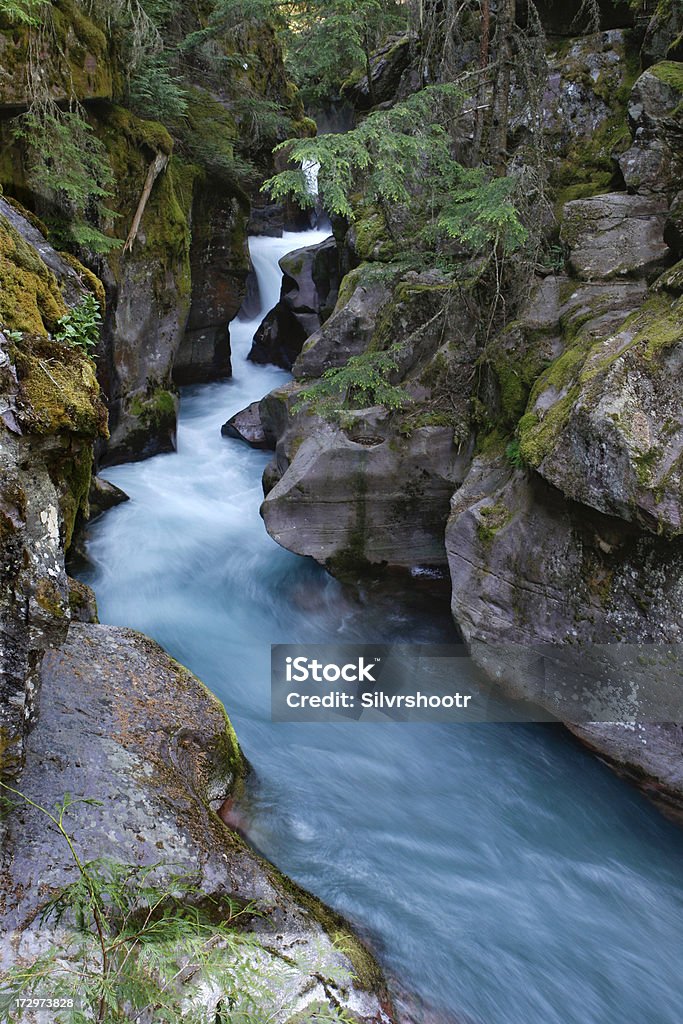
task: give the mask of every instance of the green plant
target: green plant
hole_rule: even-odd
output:
[[[40,17],[41,9],[45,7],[47,0],[0,0],[0,17],[5,17],[11,22],[33,26],[38,25]]]
[[[32,962],[14,966],[0,978],[0,1021],[6,1024],[22,1019],[24,1012],[15,1000],[48,991],[51,999],[71,1000],[74,1005],[52,1010],[54,1024],[128,1024],[151,1019],[160,1024],[206,1024],[209,1019],[219,1024],[260,1024],[275,1020],[278,1009],[289,1016],[294,1010],[276,989],[276,979],[270,976],[266,964],[272,955],[255,935],[244,932],[243,927],[256,913],[254,906],[203,892],[189,874],[164,875],[164,885],[153,880],[162,865],[127,865],[105,858],[82,861],[64,818],[78,805],[100,806],[99,801],[66,795],[51,810],[0,780],[0,789],[14,798],[1,801],[8,807],[20,800],[41,814],[64,842],[79,874],[75,882],[58,890],[45,905],[38,921],[41,929],[60,926],[58,940]],[[324,1006],[311,1017],[322,1024],[353,1021],[343,1010]],[[298,966],[294,959],[278,963],[278,976]],[[348,976],[338,969],[337,984],[348,983]]]
[[[5,329],[1,327],[2,333],[7,340],[14,343],[19,343],[23,338],[23,331]]]
[[[515,439],[506,446],[505,454],[508,461],[514,468],[523,468],[526,464],[522,454],[519,440]]]
[[[297,412],[305,408],[328,419],[336,419],[345,410],[381,405],[392,411],[399,410],[410,404],[412,400],[403,387],[392,385],[389,381],[389,375],[398,368],[399,347],[394,345],[389,351],[369,352],[351,357],[343,367],[327,369],[320,379],[302,392],[293,410]]]
[[[328,212],[354,220],[354,197],[361,191],[366,201],[378,203],[391,233],[390,210],[400,203],[408,208],[427,203],[420,217],[429,223],[422,237],[434,243],[439,235],[453,238],[475,251],[513,252],[526,242],[527,232],[520,220],[515,203],[518,182],[516,177],[496,177],[484,168],[466,168],[453,158],[450,127],[462,104],[463,93],[455,83],[427,87],[391,109],[368,115],[354,131],[283,142],[276,150],[286,150],[292,163],[299,168],[283,171],[267,181],[263,187],[276,201],[291,195],[299,205],[314,206],[318,197],[311,196],[303,165],[318,164],[320,201]]]
[[[73,347],[78,347],[87,353],[96,347],[99,341],[102,318],[99,305],[94,295],[89,293],[72,309],[57,321],[57,329],[54,333],[55,340],[65,343]]]
[[[107,236],[94,225],[96,221],[110,221],[115,215],[105,204],[112,196],[114,178],[104,146],[94,134],[80,106],[74,103],[64,111],[49,97],[36,98],[28,111],[13,122],[13,136],[27,146],[29,178],[33,187],[70,222],[69,232],[74,242],[95,252],[108,252],[121,245],[120,241]]]

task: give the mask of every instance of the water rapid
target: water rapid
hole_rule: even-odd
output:
[[[105,474],[133,499],[92,524],[88,546],[93,568],[83,577],[96,589],[102,621],[140,628],[198,674],[224,702],[260,782],[245,815],[251,841],[281,868],[336,907],[374,938],[383,962],[408,986],[465,1021],[480,1024],[680,1024],[683,1014],[683,978],[676,949],[683,949],[683,885],[680,869],[683,835],[557,727],[516,725],[272,724],[269,719],[269,645],[274,642],[441,641],[452,639],[448,616],[406,596],[358,595],[344,589],[312,563],[287,553],[268,538],[258,513],[265,456],[219,434],[225,419],[288,378],[282,370],[251,365],[245,358],[260,319],[277,301],[280,285],[279,258],[291,249],[321,241],[325,232],[308,232],[277,239],[251,239],[251,256],[259,281],[261,312],[254,320],[236,320],[231,327],[235,379],[183,391],[177,453],[109,470]]]

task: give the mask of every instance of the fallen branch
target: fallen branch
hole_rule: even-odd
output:
[[[145,183],[136,211],[123,251],[125,253],[131,250],[137,236],[142,219],[153,187],[156,180],[166,167],[169,160],[169,155],[159,152],[155,158],[148,171]]]

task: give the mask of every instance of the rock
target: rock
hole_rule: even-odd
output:
[[[665,699],[678,699],[670,677],[680,672],[680,645],[683,638],[683,543],[643,534],[618,521],[565,501],[560,494],[533,474],[523,473],[498,460],[478,459],[455,497],[445,537],[453,586],[452,611],[476,662],[514,698],[530,700],[558,713],[558,691],[563,692],[568,671],[582,671],[595,682],[611,671],[620,685],[636,686],[643,702],[660,699],[652,666],[658,652],[668,652]],[[680,728],[650,724],[658,717],[648,714],[642,728],[601,722],[590,725],[591,690],[566,715],[574,731],[615,764],[630,768],[630,777],[669,806],[683,807],[683,788],[680,766]]]
[[[628,189],[639,194],[663,194],[671,196],[679,189],[683,171],[683,158],[680,141],[683,130],[683,66],[669,61],[652,67],[638,78],[632,89],[628,107],[629,122],[633,136],[632,146],[619,157],[619,165]]]
[[[530,410],[520,426],[521,454],[543,477],[570,498],[605,513],[635,522],[657,534],[676,535],[683,532],[683,411],[681,404],[679,382],[683,364],[683,299],[673,303],[664,295],[651,298],[610,334],[602,333],[599,338],[579,332],[575,345],[541,376],[531,397]]]
[[[570,250],[569,263],[573,272],[583,280],[609,279],[620,276],[648,277],[664,264],[669,251],[663,237],[667,206],[662,200],[618,193],[609,194],[570,202],[564,206],[561,237]]]
[[[680,4],[675,2],[668,3],[664,0],[659,3],[648,24],[641,49],[641,62],[643,68],[647,68],[651,65],[666,59],[677,61],[683,61],[683,10]]]
[[[0,333],[0,650],[0,762],[3,771],[12,775],[20,766],[25,732],[35,719],[39,692],[37,672],[44,650],[63,639],[69,622],[68,586],[64,565],[64,547],[70,544],[76,521],[86,510],[95,439],[106,434],[106,412],[101,402],[93,364],[80,350],[53,341],[46,335],[57,319],[79,303],[86,291],[75,271],[46,242],[44,236],[0,198],[0,317],[8,334]]]
[[[81,101],[108,100],[112,98],[114,72],[109,45],[104,33],[74,4],[63,3],[54,5],[51,22],[58,45],[52,60],[41,60],[42,86],[56,103],[67,103],[72,99],[75,91]],[[28,26],[13,19],[8,21],[6,14],[0,16],[0,112],[13,116],[31,105],[33,98],[29,92],[29,76],[24,72],[29,62],[30,31]]]
[[[664,236],[665,240],[679,258],[683,258],[683,191],[676,194],[670,206],[665,227]]]
[[[215,811],[240,788],[247,768],[221,704],[189,673],[150,640],[124,628],[72,624],[66,644],[46,656],[41,673],[43,695],[40,718],[27,743],[25,766],[18,784],[24,794],[50,808],[67,793],[101,803],[72,806],[65,823],[84,862],[107,856],[122,864],[159,865],[153,877],[157,885],[171,884],[172,877],[186,872],[201,891],[215,897],[231,896],[241,906],[252,904],[257,915],[245,918],[244,926],[257,944],[253,952],[255,969],[273,985],[271,993],[265,984],[259,1012],[282,1022],[333,999],[359,1022],[391,1024],[386,989],[374,960],[339,917],[277,872],[221,821]],[[36,915],[53,893],[76,879],[76,868],[66,846],[46,827],[44,815],[20,801],[8,817],[5,849],[6,904],[3,916],[3,968],[14,955],[33,957],[51,942],[64,943],[64,935],[51,924],[36,924]],[[220,986],[205,995],[213,1018],[220,994]]]
[[[99,622],[96,596],[91,587],[84,583],[69,577],[68,584],[69,605],[72,622],[96,624]]]
[[[215,380],[230,377],[232,373],[228,324],[238,313],[244,297],[249,266],[246,230],[246,213],[234,197],[216,193],[200,187],[196,192],[192,210],[192,241],[190,255],[192,286],[192,300],[184,335],[174,359],[173,380],[180,385]]]
[[[416,430],[399,445],[391,442],[383,410],[377,409],[351,415],[344,430],[329,423],[318,423],[312,433],[309,426],[304,437],[293,438],[289,451],[295,450],[290,465],[266,497],[261,510],[269,534],[285,548],[312,557],[338,575],[368,567],[436,567],[444,565],[443,532],[450,495],[463,476],[468,454],[459,454],[453,440],[453,429],[446,427],[424,427]]]
[[[127,502],[130,498],[124,491],[101,477],[93,476],[90,486],[89,495],[90,519],[93,519],[119,504]]]
[[[386,275],[374,274],[371,266],[364,265],[349,273],[344,279],[337,306],[333,314],[320,329],[308,339],[293,367],[294,375],[297,379],[319,377],[326,370],[344,365],[352,355],[356,355],[366,350],[376,328],[377,314],[382,307],[392,300],[391,278]]]
[[[259,403],[255,402],[235,415],[223,425],[221,430],[222,436],[237,439],[245,442],[253,448],[260,450],[271,450],[275,448],[273,437],[267,437],[261,420],[259,409]]]
[[[396,100],[402,78],[410,65],[417,39],[411,35],[405,35],[390,40],[371,56],[371,89],[367,73],[356,79],[348,79],[342,86],[342,96],[351,102],[357,110],[366,111],[379,104],[390,103]]]
[[[561,5],[551,0],[536,0],[535,4],[537,15],[547,34],[551,36],[566,36],[573,37],[581,35],[591,28],[590,21],[590,9],[580,0],[566,0]],[[600,27],[604,30],[632,27],[633,22],[633,12],[626,4],[615,4],[610,0],[598,0],[597,7],[599,13]],[[519,9],[520,13],[525,12],[527,4],[521,1]]]
[[[336,241],[331,238],[318,245],[297,250],[284,256],[280,261],[283,277],[280,301],[264,320],[256,334],[248,359],[261,364],[272,363],[290,371],[305,341],[319,330],[323,322],[328,319],[336,303],[340,283],[339,262]]]

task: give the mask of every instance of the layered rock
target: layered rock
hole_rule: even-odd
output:
[[[293,369],[300,381],[275,392],[261,403],[260,415],[266,434],[276,439],[276,458],[266,471],[266,499],[261,510],[269,533],[283,546],[312,557],[342,575],[374,566],[408,569],[420,566],[445,567],[443,534],[450,492],[462,480],[472,452],[467,381],[471,376],[474,355],[467,352],[473,328],[466,310],[458,310],[449,324],[445,313],[456,300],[452,282],[442,274],[386,273],[366,264],[346,278],[336,312],[308,342]],[[393,411],[382,407],[357,408],[375,394],[374,359],[387,361],[379,379],[385,376],[398,405]],[[351,378],[339,377],[339,394],[310,378],[352,365]]]

